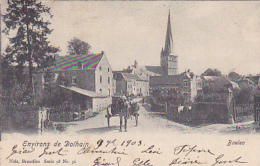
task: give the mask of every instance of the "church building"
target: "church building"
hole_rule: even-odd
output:
[[[150,76],[160,76],[173,75],[177,75],[178,73],[178,56],[176,55],[174,55],[173,48],[173,41],[171,27],[170,13],[169,11],[168,20],[166,34],[165,44],[164,48],[162,48],[160,60],[160,66],[145,66],[147,73]]]
[[[162,48],[160,58],[160,66],[145,66],[146,75],[147,75],[149,82],[150,95],[151,94],[155,95],[159,90],[161,94],[169,95],[172,91],[182,94],[184,97],[185,101],[189,101],[193,100],[196,95],[198,90],[202,90],[198,86],[198,81],[199,81],[198,77],[188,70],[184,72],[180,73],[178,71],[178,56],[174,54],[173,40],[171,26],[170,12],[169,11],[167,26],[165,44],[164,48]]]

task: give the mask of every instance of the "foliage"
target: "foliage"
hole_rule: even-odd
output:
[[[35,66],[40,68],[44,68],[53,58],[51,58],[52,54],[58,52],[59,49],[54,47],[50,45],[50,43],[47,39],[47,35],[51,34],[52,30],[47,27],[51,24],[48,20],[44,21],[43,16],[49,15],[51,19],[53,17],[50,12],[50,8],[45,6],[41,4],[41,2],[38,3],[34,0],[18,0],[20,1],[12,0],[8,1],[8,6],[6,14],[3,15],[3,20],[6,26],[3,31],[7,36],[11,32],[17,35],[9,37],[9,41],[10,43],[4,55],[4,58],[17,67],[18,71],[22,72],[25,66],[29,64],[29,74],[28,89],[32,92],[33,82],[32,74]]]
[[[155,100],[158,104],[165,104],[165,102],[170,103],[172,105],[183,105],[188,104],[188,101],[185,101],[185,98],[183,93],[179,92],[178,92],[175,90],[170,90],[169,89],[168,94],[164,94],[159,90],[154,90],[153,92],[153,96]]]
[[[240,85],[240,89],[234,89],[233,94],[234,94],[235,102],[238,104],[245,104],[252,103],[253,101],[254,91],[255,93],[256,89],[253,85],[245,84],[247,83],[243,83]]]
[[[3,89],[3,92],[2,92],[5,99],[4,104],[4,105],[9,106],[13,106],[22,104],[26,102],[28,104],[32,103],[32,96],[26,94],[27,88],[25,84],[18,83],[14,85],[11,88]]]
[[[195,98],[195,102],[211,102],[222,103],[226,102],[227,96],[227,94],[223,93],[217,93],[213,92],[211,93],[205,93],[202,95],[197,95]]]
[[[67,131],[66,130],[66,129],[65,125],[64,125],[60,123],[56,125],[56,129],[61,132]]]
[[[46,90],[49,94],[50,95],[51,95],[55,85],[54,84],[55,78],[55,74],[53,72],[49,71],[48,71],[44,73],[44,90]]]
[[[91,47],[88,43],[81,40],[75,37],[69,41],[68,42],[68,54],[71,55],[84,55],[88,53],[89,53],[89,51]]]
[[[57,106],[62,105],[63,102],[68,100],[67,94],[58,87],[57,88],[56,84],[52,84],[51,86],[50,84],[50,89],[49,89],[50,91],[49,92],[46,88],[43,92],[43,98],[39,104],[41,106]]]
[[[235,72],[230,72],[228,75],[228,76],[232,81],[236,81],[240,79],[241,77],[242,76]]]
[[[12,87],[15,83],[15,69],[11,66],[10,65],[7,60],[3,58],[1,62],[1,66],[2,78],[2,88],[4,89],[8,89]]]
[[[211,94],[217,92],[226,92],[227,90],[227,88],[223,86],[216,86],[218,85],[214,82],[209,80],[210,81],[204,81],[203,84],[202,90],[204,94]]]

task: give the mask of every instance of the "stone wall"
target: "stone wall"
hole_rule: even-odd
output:
[[[169,106],[168,109],[168,118],[172,120],[180,123],[189,124],[196,124],[215,123],[230,123],[229,120],[230,117],[227,105],[224,103],[209,103],[203,102],[205,103],[195,103],[190,107],[185,107],[180,111],[177,106]]]
[[[43,122],[48,118],[46,110],[41,110],[40,111],[38,107],[24,106],[15,106],[17,107],[11,106],[13,107],[5,107],[3,112],[2,113],[2,128],[3,132],[23,132],[34,133],[38,132],[41,127],[43,127]]]

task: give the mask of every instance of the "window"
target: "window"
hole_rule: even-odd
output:
[[[102,67],[100,65],[99,70],[102,70]]]
[[[188,85],[188,81],[186,80],[184,80],[183,87],[187,87]]]
[[[108,94],[110,97],[110,89],[108,89]]]
[[[202,88],[202,82],[198,82],[197,85],[198,83],[198,88]]]
[[[110,71],[109,67],[108,69],[108,73]]]
[[[76,85],[77,82],[76,77],[77,76],[72,76],[72,85]]]
[[[184,92],[186,93],[182,93],[184,94],[184,97],[185,103],[188,99],[188,93]]]
[[[110,77],[108,77],[108,84],[110,84]]]
[[[102,76],[100,76],[100,83],[102,83]]]
[[[102,93],[102,89],[100,89],[100,93]]]

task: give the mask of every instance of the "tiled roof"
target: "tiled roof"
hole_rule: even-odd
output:
[[[93,54],[79,55],[65,56],[61,56],[57,58],[56,57],[55,65],[50,68],[52,70],[67,70],[78,69],[78,62],[81,61],[83,65],[83,69],[95,69],[98,64],[100,61],[103,55],[104,54],[100,53],[98,54]]]
[[[159,76],[150,76],[149,86],[150,84],[150,86],[163,85],[176,85],[180,84],[182,80],[180,79],[183,77],[180,73],[180,75],[175,75]]]
[[[137,75],[129,73],[122,73],[122,75],[126,81],[141,81],[141,80]]]
[[[76,87],[72,86],[74,87],[66,87],[62,85],[58,85],[61,87],[72,91],[83,95],[86,96],[88,96],[94,98],[103,98],[107,97],[107,96],[100,93],[95,93],[97,92],[90,91]]]
[[[202,76],[202,78],[209,81],[213,81],[217,80],[222,76]]]
[[[207,81],[212,81],[210,82],[214,83],[216,89],[220,89],[222,87],[231,87],[235,89],[236,88],[238,88],[239,90],[239,88],[238,84],[232,81],[227,77],[223,75],[221,76],[203,76],[203,78]],[[212,79],[208,79],[211,77],[212,77]]]
[[[160,66],[145,66],[145,68],[149,71],[157,74],[164,75],[165,74],[162,67]]]

